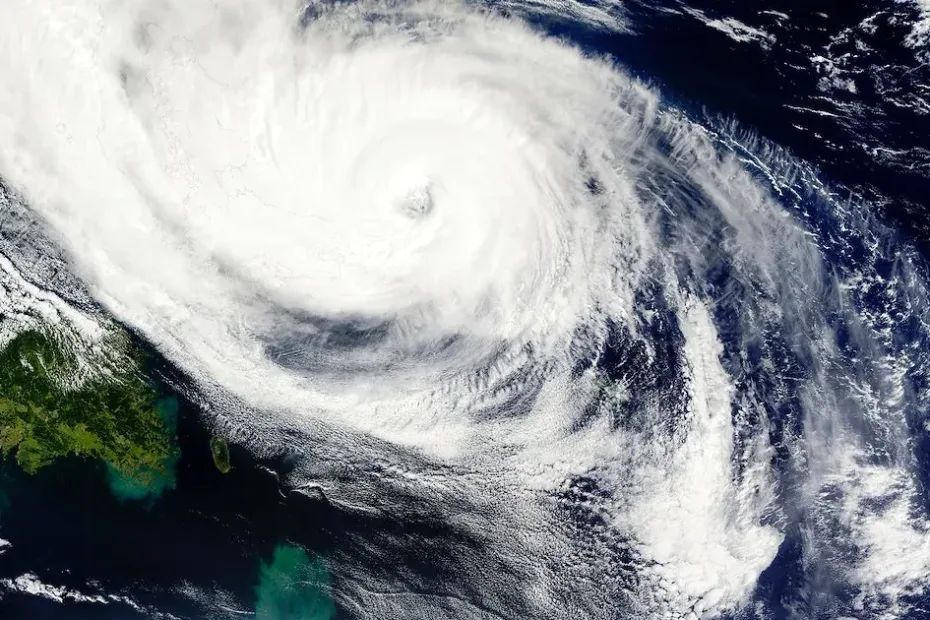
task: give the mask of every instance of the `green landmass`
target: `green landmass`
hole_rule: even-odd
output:
[[[256,608],[255,615],[258,620],[329,620],[336,615],[335,605],[328,593],[330,582],[329,572],[322,559],[312,557],[302,548],[290,545],[279,545],[274,550],[271,564],[260,563],[259,583],[256,589]]]
[[[120,470],[107,462],[107,475],[112,492],[121,499],[137,500],[160,495],[163,491],[176,487],[176,464],[181,452],[173,448],[169,453],[157,461],[159,465],[154,467],[142,462],[138,467]],[[176,434],[178,406],[178,400],[173,397],[165,397],[157,400],[156,409],[164,423],[165,429],[172,441]]]
[[[107,464],[112,489],[121,497],[139,497],[158,493],[174,486],[174,465],[179,455],[175,444],[177,404],[173,398],[160,398],[154,386],[133,367],[112,366],[107,373],[92,374],[70,387],[67,379],[79,376],[81,362],[72,350],[52,333],[30,331],[19,334],[0,351],[0,450],[5,458],[11,455],[25,472],[32,474],[62,457],[72,455],[101,459]]]
[[[214,463],[218,470],[223,473],[227,473],[231,470],[230,455],[228,445],[225,439],[218,437],[212,437],[210,443],[210,448]]]

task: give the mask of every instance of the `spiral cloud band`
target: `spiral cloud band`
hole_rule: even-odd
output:
[[[391,449],[401,464],[376,482],[336,483],[317,467],[333,501],[359,508],[386,487],[410,491],[499,551],[501,568],[481,593],[454,590],[442,611],[359,592],[340,602],[361,607],[369,617],[701,617],[740,608],[776,555],[791,511],[830,514],[809,526],[822,558],[839,551],[825,524],[834,520],[865,550],[851,571],[831,577],[886,602],[912,590],[930,563],[876,576],[872,560],[889,551],[865,507],[883,480],[909,498],[906,457],[880,471],[860,458],[865,439],[853,432],[828,437],[817,424],[776,441],[767,414],[796,407],[800,419],[817,408],[843,429],[842,407],[804,395],[829,393],[847,377],[811,370],[811,391],[782,386],[783,372],[757,389],[739,380],[740,363],[773,369],[791,356],[842,358],[822,341],[822,316],[847,305],[813,306],[831,283],[810,233],[787,220],[775,194],[786,195],[801,172],[754,155],[720,156],[722,138],[702,131],[609,61],[542,35],[518,21],[454,3],[364,1],[344,5],[300,7],[282,2],[10,0],[0,38],[0,174],[18,189],[74,260],[74,268],[105,308],[143,335],[225,408],[233,424],[313,430],[318,460],[357,464]],[[789,487],[769,465],[791,450],[846,490],[843,502],[823,507],[814,488]],[[922,531],[904,510],[892,526],[899,541]],[[748,314],[721,333],[732,300]]]

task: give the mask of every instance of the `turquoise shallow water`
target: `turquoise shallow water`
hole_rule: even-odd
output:
[[[177,483],[176,474],[177,464],[180,458],[180,453],[177,449],[164,461],[162,470],[150,470],[138,472],[137,476],[127,477],[107,463],[107,479],[111,490],[116,497],[123,500],[154,500],[168,490],[175,488]],[[163,397],[158,401],[157,408],[159,414],[172,435],[176,435],[179,409],[179,403],[176,397],[168,395]]]

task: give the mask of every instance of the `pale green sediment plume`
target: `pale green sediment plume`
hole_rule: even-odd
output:
[[[328,569],[322,559],[313,557],[302,548],[290,545],[280,545],[275,548],[270,565],[262,563],[260,567],[259,582],[256,588],[256,619],[261,620],[329,620],[335,616],[336,610],[332,599],[329,595],[330,578]]]

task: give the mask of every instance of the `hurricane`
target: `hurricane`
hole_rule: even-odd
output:
[[[220,421],[258,452],[291,454],[290,486],[321,493],[351,519],[374,514],[386,520],[425,519],[424,531],[347,540],[330,560],[338,605],[368,618],[654,618],[771,617],[754,598],[778,563],[795,562],[804,578],[789,606],[797,616],[901,617],[930,586],[930,520],[912,437],[927,401],[928,291],[920,256],[872,215],[864,198],[829,184],[814,167],[729,120],[680,105],[618,63],[537,26],[534,15],[584,20],[622,31],[624,21],[586,3],[475,3],[399,0],[298,4],[280,0],[64,0],[7,0],[0,36],[0,172],[95,302],[178,366]]]

